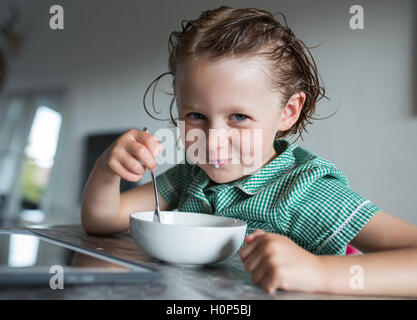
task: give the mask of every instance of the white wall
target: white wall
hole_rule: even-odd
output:
[[[351,1],[159,1],[60,1],[65,11],[65,30],[53,31],[49,29],[49,8],[54,1],[39,0],[32,2],[20,0],[24,13],[21,29],[25,34],[24,52],[17,58],[11,58],[9,79],[3,94],[25,90],[41,90],[60,87],[66,89],[65,133],[58,150],[56,168],[60,182],[53,194],[55,219],[61,221],[79,221],[79,202],[83,140],[86,135],[97,131],[124,130],[132,127],[141,128],[144,124],[152,131],[168,124],[150,119],[142,109],[142,98],[146,87],[158,75],[167,70],[167,45],[169,33],[180,28],[181,19],[193,19],[202,11],[225,4],[235,7],[259,7],[275,12],[284,11],[290,26],[298,37],[310,46],[322,45],[312,50],[331,101],[318,104],[318,116],[328,116],[340,106],[338,113],[329,119],[316,122],[310,129],[303,142],[297,142],[338,165],[350,179],[351,187],[390,213],[417,225],[417,212],[413,201],[417,193],[417,170],[415,166],[417,155],[417,111],[415,89],[417,82],[416,64],[413,58],[417,52],[416,24],[417,8],[413,1],[361,1],[365,10],[365,30],[350,30],[349,23]],[[157,103],[167,105],[169,100],[160,95]],[[150,180],[147,173],[144,182]],[[162,173],[167,166],[159,168]]]

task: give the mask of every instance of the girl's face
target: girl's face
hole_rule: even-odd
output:
[[[265,62],[258,57],[250,58],[237,58],[215,61],[198,58],[180,67],[177,71],[175,78],[175,86],[177,97],[178,111],[181,135],[189,159],[203,169],[212,180],[217,183],[225,183],[241,179],[252,174],[277,156],[273,146],[276,132],[288,129],[294,122],[290,121],[294,114],[281,108],[281,94],[272,90],[265,73],[266,69]]]

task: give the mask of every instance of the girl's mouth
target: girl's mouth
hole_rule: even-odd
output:
[[[215,167],[215,168],[219,168],[225,165],[230,162],[230,159],[225,159],[223,160],[209,161],[209,165]]]

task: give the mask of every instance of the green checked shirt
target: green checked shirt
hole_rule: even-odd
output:
[[[332,163],[301,147],[284,140],[275,140],[274,147],[279,155],[251,176],[234,182],[207,187],[210,181],[208,175],[199,167],[186,162],[174,166],[156,177],[157,186],[162,196],[169,204],[171,208],[181,211],[203,213],[235,218],[246,222],[248,226],[247,235],[258,229],[287,236],[300,246],[314,254],[345,255],[346,247],[365,225],[380,209],[370,201],[350,189],[346,176]]]

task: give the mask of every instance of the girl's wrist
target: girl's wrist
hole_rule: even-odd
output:
[[[119,183],[121,179],[121,177],[116,174],[108,168],[107,164],[102,161],[101,158],[98,158],[94,166],[93,171],[93,175],[97,176],[101,180],[106,183]]]
[[[317,277],[316,288],[316,292],[323,293],[329,293],[330,291],[328,274],[326,266],[326,262],[323,256],[315,256],[316,260],[317,268]]]

